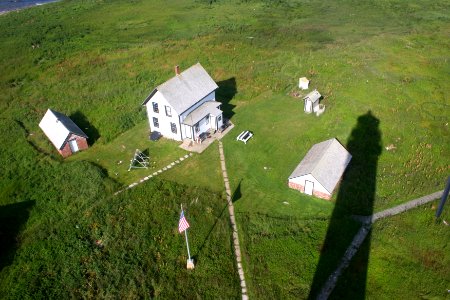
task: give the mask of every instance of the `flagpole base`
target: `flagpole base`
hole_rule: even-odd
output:
[[[187,269],[194,269],[194,260],[192,259],[188,259],[187,262]]]

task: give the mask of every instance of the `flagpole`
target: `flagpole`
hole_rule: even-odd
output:
[[[184,230],[185,234],[186,244],[188,255],[187,265],[187,269],[193,269],[194,267],[194,263],[192,259],[191,258],[189,247],[187,232],[187,228]],[[181,210],[184,215],[182,204],[181,205]]]
[[[188,242],[187,229],[185,231],[185,235],[187,248],[189,260],[190,262],[191,258],[190,253],[189,246]]]

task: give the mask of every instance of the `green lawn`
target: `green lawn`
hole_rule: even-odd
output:
[[[445,1],[276,1],[83,1],[63,1],[0,16],[0,126],[2,133],[1,164],[0,190],[3,220],[13,220],[7,242],[13,246],[1,252],[8,264],[0,270],[1,288],[9,295],[47,298],[62,295],[65,286],[74,287],[67,295],[75,297],[138,297],[144,294],[171,298],[177,290],[190,298],[234,298],[238,295],[235,271],[231,264],[229,232],[222,228],[217,244],[204,250],[209,264],[186,280],[179,290],[171,289],[182,274],[172,265],[163,273],[142,279],[138,273],[147,270],[138,266],[143,260],[133,260],[127,282],[114,279],[127,265],[110,263],[91,248],[76,248],[75,229],[67,229],[67,242],[58,242],[68,224],[57,218],[100,223],[113,238],[113,226],[118,234],[142,237],[143,245],[133,240],[111,249],[114,263],[126,248],[132,257],[142,255],[142,245],[182,264],[182,259],[175,255],[178,235],[165,237],[171,252],[145,236],[148,227],[124,228],[134,222],[109,224],[105,216],[119,218],[120,197],[104,201],[114,191],[149,174],[187,153],[175,142],[162,139],[155,143],[148,140],[148,125],[142,102],[153,88],[171,77],[175,64],[185,69],[199,61],[221,87],[216,96],[236,127],[223,140],[224,148],[239,228],[249,293],[252,298],[307,298],[319,272],[332,269],[359,225],[348,218],[351,213],[376,212],[441,189],[450,170],[449,97],[449,4]],[[419,235],[424,246],[420,253],[442,253],[444,262],[448,261],[448,238],[437,243],[430,232],[441,230],[423,208],[413,213],[382,221],[376,225],[358,261],[365,261],[345,276],[335,295],[347,298],[346,289],[355,274],[363,274],[363,291],[356,291],[356,298],[424,297],[445,297],[440,290],[449,280],[440,281],[442,264],[412,254]],[[355,183],[344,180],[330,202],[308,197],[287,188],[287,178],[313,144],[335,136],[346,146],[353,144],[352,134],[357,130],[360,145],[371,145],[372,137],[358,131],[360,120],[370,113],[376,123],[380,153],[373,157],[369,181],[352,174]],[[166,208],[168,215],[160,214],[157,197],[148,203],[142,200],[144,191],[156,193],[153,188],[167,185],[176,190],[207,188],[199,193],[214,202],[213,214],[218,217],[224,193],[217,141],[202,154],[196,155],[122,197],[137,205],[129,209],[129,218],[155,220],[156,225],[171,226],[164,216],[176,217],[175,199]],[[91,149],[65,160],[61,159],[36,125],[49,107],[67,114],[77,121],[90,136]],[[325,113],[319,117],[304,114],[301,101],[292,95],[301,76],[307,76],[324,97]],[[59,281],[54,274],[60,274],[49,267],[63,260],[53,253],[74,252],[67,269],[86,257],[96,273]],[[136,148],[148,151],[154,168],[127,172],[128,164]],[[246,146],[234,139],[243,130],[251,130],[255,135]],[[405,241],[394,246],[388,234],[394,229]],[[27,268],[34,270],[14,288],[12,283]],[[394,251],[403,255],[393,257],[390,267],[383,264],[387,254]],[[82,215],[97,201],[100,209],[86,217]],[[406,279],[408,273],[408,292],[402,293],[397,286]],[[213,275],[228,278],[223,286],[211,279]],[[99,287],[110,281],[112,288],[99,295]],[[203,235],[214,222],[210,217],[202,229]],[[185,287],[198,279],[200,283],[191,291]],[[28,295],[22,287],[36,281]],[[428,276],[423,285],[418,283],[423,272]],[[55,238],[41,242],[45,236],[53,232]],[[400,264],[404,256],[412,259],[409,264]],[[364,195],[369,189],[371,201],[369,206]],[[332,242],[327,240],[330,233],[336,236]],[[84,184],[87,191],[77,195]],[[412,226],[416,218],[422,222]],[[51,278],[44,282],[36,278]]]
[[[367,274],[366,295],[367,299],[398,298],[448,299],[449,269],[450,258],[446,253],[448,249],[448,242],[450,238],[449,226],[444,224],[444,220],[450,220],[450,208],[446,207],[439,220],[435,220],[434,216],[438,205],[438,201],[431,203],[396,216],[378,221],[373,227],[370,244],[370,262]],[[348,289],[353,290],[359,289],[354,286],[359,262],[361,258],[358,252],[348,270],[341,279],[337,287],[335,298],[339,299],[341,295],[348,295]],[[363,247],[368,246],[366,241]]]
[[[127,185],[151,174],[157,171],[183,156],[187,154],[187,152],[178,147],[178,143],[162,139],[157,142],[149,141],[149,135],[148,122],[142,122],[131,130],[120,135],[110,143],[106,144],[95,144],[87,151],[78,154],[67,159],[68,161],[75,160],[87,160],[105,169],[110,177],[123,184]],[[147,169],[138,169],[134,168],[129,171],[130,160],[134,157],[137,148],[149,157],[149,165]]]

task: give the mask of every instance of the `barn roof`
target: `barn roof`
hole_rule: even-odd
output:
[[[289,178],[290,179],[310,174],[331,194],[344,172],[352,157],[350,153],[344,148],[336,138],[333,138],[314,145],[313,146],[292,173]]]
[[[46,113],[39,124],[39,126],[43,131],[44,133],[54,145],[57,149],[62,149],[66,141],[70,134],[74,134],[82,137],[89,138],[70,118],[59,112],[53,111],[55,110],[48,109]]]
[[[218,86],[201,65],[199,62],[155,88],[145,100],[142,105],[144,105],[150,100],[157,91],[161,92],[165,98],[178,114],[182,113],[209,94],[218,88]]]
[[[306,95],[303,99],[309,98],[312,102],[315,102],[320,99],[321,95],[317,90],[315,90]]]

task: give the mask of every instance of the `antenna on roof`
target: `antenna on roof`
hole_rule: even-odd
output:
[[[149,161],[149,157],[144,154],[143,152],[138,149],[136,149],[133,159],[130,162],[129,168],[128,171],[129,171],[134,168],[143,168],[147,169],[148,167]]]

